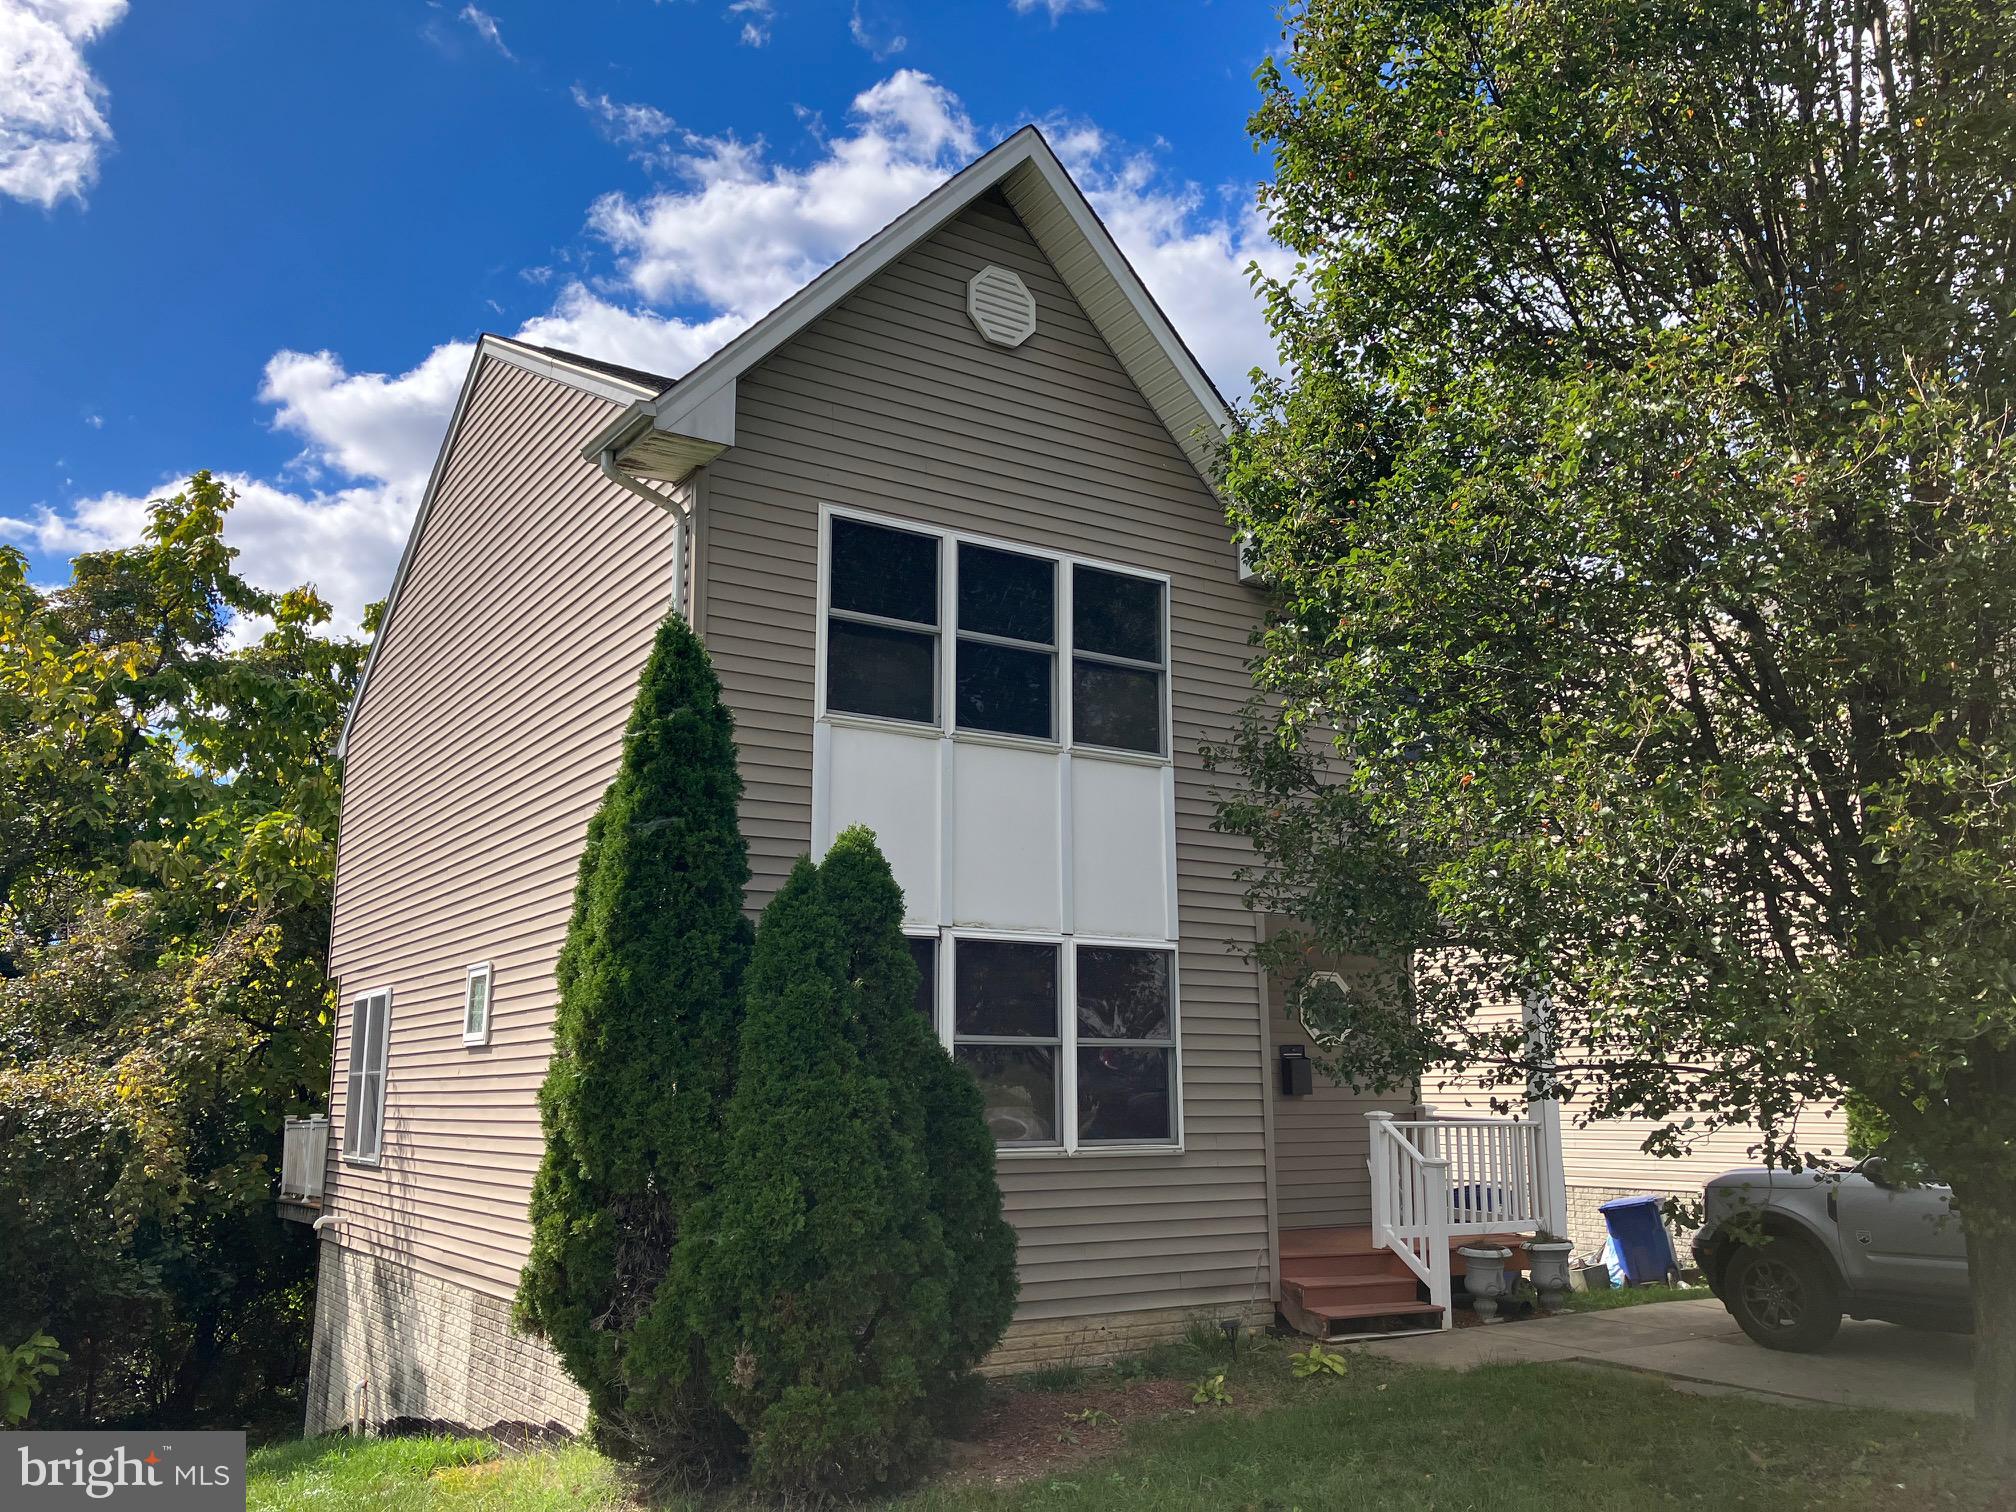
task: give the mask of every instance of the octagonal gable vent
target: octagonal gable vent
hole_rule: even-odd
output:
[[[967,304],[970,317],[984,338],[991,343],[1007,347],[1017,347],[1033,333],[1036,323],[1036,306],[1033,297],[1021,279],[1012,271],[990,265],[977,272],[969,282]]]

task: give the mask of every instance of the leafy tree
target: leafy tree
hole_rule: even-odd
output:
[[[327,636],[328,608],[309,588],[269,595],[238,578],[221,532],[233,495],[202,472],[178,495],[154,502],[139,546],[78,556],[68,586],[45,592],[29,583],[21,554],[0,548],[0,1232],[0,1339],[51,1334],[70,1358],[35,1408],[42,1421],[83,1424],[141,1412],[174,1422],[238,1405],[297,1375],[305,1357],[312,1248],[277,1219],[271,1194],[284,1116],[314,1107],[327,1089],[330,989],[323,973],[339,775],[333,749],[364,656],[361,642]]]
[[[846,971],[855,993],[854,1016],[862,1057],[891,1081],[896,1118],[924,1155],[931,1208],[941,1224],[950,1266],[949,1291],[957,1303],[946,1326],[945,1385],[973,1369],[999,1341],[1012,1317],[1019,1286],[1016,1233],[1004,1216],[996,1171],[995,1146],[977,1081],[945,1053],[930,1024],[916,1012],[917,971],[902,933],[903,895],[870,830],[856,825],[835,838],[819,868],[824,891],[850,950]]]
[[[704,647],[676,613],[659,629],[625,734],[621,767],[592,823],[580,870],[574,914],[558,966],[560,994],[552,1057],[539,1100],[548,1145],[532,1195],[533,1248],[521,1279],[517,1315],[522,1327],[549,1340],[589,1399],[599,1436],[610,1450],[674,1474],[704,1474],[736,1451],[735,1429],[708,1398],[700,1343],[685,1327],[684,1299],[664,1284],[671,1255],[723,1157],[720,1116],[732,1085],[741,981],[751,942],[741,903],[748,878],[747,850],[736,824],[740,793],[731,720]]]
[[[2016,129],[2016,12],[1988,0],[1516,0],[1305,0],[1252,127],[1274,157],[1262,204],[1299,268],[1262,288],[1291,376],[1259,386],[1253,422],[1226,459],[1235,517],[1278,595],[1257,647],[1256,678],[1269,699],[1225,754],[1242,783],[1221,822],[1257,843],[1256,901],[1303,919],[1331,946],[1481,964],[1419,975],[1413,1000],[1351,1020],[1340,1060],[1392,1075],[1434,1057],[1491,1064],[1508,1087],[1548,1073],[1545,1057],[1481,1028],[1475,1008],[1504,986],[1552,1005],[1560,1048],[1596,1111],[1664,1120],[1655,1150],[1739,1118],[1762,1121],[1773,1159],[1796,1160],[1798,1100],[1849,1089],[1951,1183],[1966,1219],[1979,1329],[1977,1405],[1984,1442],[2016,1445],[2016,751],[2008,693],[2016,667],[2016,392],[2016,204],[2006,176]]]
[[[851,862],[829,879],[802,858],[758,924],[721,1183],[682,1245],[679,1263],[694,1329],[707,1337],[716,1391],[750,1439],[750,1473],[766,1490],[815,1498],[846,1494],[884,1483],[918,1457],[930,1441],[929,1393],[946,1378],[953,1270],[918,1140],[924,1121],[915,1088],[901,1088],[874,1058],[877,1042],[891,1038],[891,992],[849,978],[854,955],[842,914],[859,916],[865,902],[843,896],[868,869]],[[887,958],[864,962],[888,984],[915,987],[914,966]]]

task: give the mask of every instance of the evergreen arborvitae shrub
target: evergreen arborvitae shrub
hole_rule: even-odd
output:
[[[677,1274],[687,1279],[693,1326],[708,1333],[717,1396],[749,1437],[750,1474],[763,1489],[795,1497],[825,1498],[882,1485],[916,1461],[930,1443],[929,1392],[942,1377],[952,1326],[951,1268],[917,1138],[923,1119],[914,1105],[900,1112],[898,1090],[871,1057],[849,971],[851,946],[822,875],[803,858],[761,918],[749,974],[736,1086],[727,1115],[727,1156],[718,1188],[681,1244]]]
[[[858,825],[837,836],[819,869],[829,904],[839,919],[849,950],[847,973],[853,985],[865,1056],[892,1081],[898,1118],[914,1130],[925,1161],[932,1210],[940,1222],[949,1257],[953,1313],[947,1332],[948,1349],[940,1367],[948,1383],[972,1370],[999,1341],[1012,1316],[1018,1289],[1016,1232],[1005,1218],[996,1172],[995,1147],[978,1082],[946,1053],[929,1021],[916,1011],[917,971],[901,929],[903,895],[870,830]]]
[[[547,1147],[531,1197],[532,1250],[521,1277],[516,1316],[520,1327],[549,1341],[590,1402],[598,1440],[612,1452],[674,1475],[708,1473],[739,1451],[739,1434],[709,1393],[702,1344],[684,1329],[685,1305],[663,1282],[683,1227],[710,1187],[723,1152],[719,1119],[733,1083],[742,981],[752,942],[742,908],[749,863],[736,818],[740,793],[731,720],[705,650],[676,613],[659,630],[626,730],[621,766],[589,828],[568,935],[560,958],[553,1054],[539,1098]]]

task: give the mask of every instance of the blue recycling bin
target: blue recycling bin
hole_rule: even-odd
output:
[[[1670,1236],[1660,1214],[1661,1199],[1650,1195],[1610,1200],[1599,1205],[1611,1243],[1629,1284],[1642,1284],[1661,1281],[1678,1274],[1679,1266]]]

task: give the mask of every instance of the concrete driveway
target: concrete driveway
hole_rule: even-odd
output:
[[[1501,1362],[1551,1362],[1605,1365],[1664,1375],[1682,1389],[1744,1392],[1783,1400],[1967,1414],[1972,1411],[1971,1340],[1964,1336],[1920,1332],[1882,1323],[1846,1321],[1829,1349],[1811,1356],[1766,1350],[1744,1336],[1719,1302],[1713,1298],[1618,1308],[1600,1312],[1524,1320],[1371,1342],[1371,1352],[1405,1363],[1460,1369]]]

